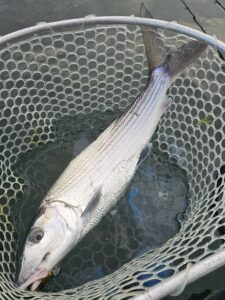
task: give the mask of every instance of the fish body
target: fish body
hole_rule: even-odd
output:
[[[119,197],[126,187],[136,170],[141,153],[147,143],[154,132],[159,120],[167,107],[169,102],[165,96],[170,80],[168,76],[161,70],[156,69],[153,74],[148,87],[140,97],[140,101],[133,107],[121,118],[113,123],[88,147],[80,153],[80,155],[72,160],[66,169],[48,193],[43,201],[42,207],[53,206],[62,206],[69,207],[77,213],[81,219],[82,232],[80,234],[80,239],[91,229],[92,229],[117,201]],[[90,208],[91,203],[95,206]],[[94,214],[92,213],[94,208]]]
[[[46,277],[54,267],[102,218],[116,203],[132,178],[138,166],[143,152],[153,134],[162,115],[166,110],[170,103],[166,95],[167,90],[174,79],[184,68],[190,64],[205,50],[207,46],[197,41],[191,41],[173,52],[166,54],[163,61],[158,57],[154,55],[159,37],[155,29],[146,28],[142,28],[150,72],[149,79],[145,89],[136,100],[134,104],[119,119],[114,121],[99,137],[70,162],[68,166],[49,191],[41,204],[39,215],[33,225],[27,239],[24,249],[18,282],[20,287],[26,290],[30,285],[32,290],[36,289],[42,279]],[[142,7],[146,17],[147,11]]]

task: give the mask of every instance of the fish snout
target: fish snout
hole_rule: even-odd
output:
[[[44,268],[31,268],[28,266],[24,267],[24,265],[21,269],[19,274],[17,283],[19,288],[22,289],[27,289],[30,287],[31,290],[35,290],[38,287],[42,280],[48,276],[49,270],[43,267]]]
[[[24,258],[20,258],[20,263],[19,270],[17,274],[16,283],[18,287],[22,285],[28,278],[29,276],[32,272],[32,268],[30,267],[29,267]]]

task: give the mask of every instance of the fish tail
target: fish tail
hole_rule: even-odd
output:
[[[151,75],[152,71],[159,67],[163,67],[172,80],[181,73],[185,68],[191,64],[204,52],[207,47],[206,44],[196,40],[191,40],[175,50],[172,50],[165,46],[158,32],[157,28],[142,26],[143,37],[149,69]],[[142,2],[140,9],[140,13],[141,17],[152,18],[152,16],[146,8]]]

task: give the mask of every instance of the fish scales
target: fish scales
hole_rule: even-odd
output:
[[[139,106],[131,113],[128,111],[120,120],[113,124],[91,145],[69,164],[69,166],[56,182],[53,187],[49,192],[46,199],[62,196],[65,202],[67,199],[67,193],[75,193],[78,185],[85,181],[84,184],[88,185],[88,179],[91,178],[95,182],[101,181],[103,183],[105,178],[107,178],[113,169],[125,158],[136,154],[136,158],[138,159],[140,150],[148,141],[158,122],[158,113],[163,114],[159,111],[163,110],[164,106],[167,101],[163,95],[165,89],[164,82],[168,80],[168,76],[160,74],[158,78],[155,79],[155,83],[151,83],[151,89],[154,88],[155,93],[152,93],[153,101],[150,100],[151,91],[146,90],[145,103],[143,103],[144,108],[139,108]],[[158,110],[156,117],[151,115]],[[80,199],[75,199],[72,201],[83,201]],[[160,102],[157,98],[161,97]],[[152,126],[148,126],[150,122]]]

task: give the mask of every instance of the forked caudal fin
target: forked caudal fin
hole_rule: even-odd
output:
[[[158,32],[157,28],[142,26],[143,37],[149,69],[150,73],[159,66],[164,67],[165,71],[173,79],[183,70],[188,66],[194,62],[204,51],[208,46],[204,43],[200,42],[196,40],[191,40],[177,49],[172,51],[167,47],[163,44],[162,40]],[[140,9],[140,13],[141,17],[152,18],[152,16],[146,8],[142,2]]]

